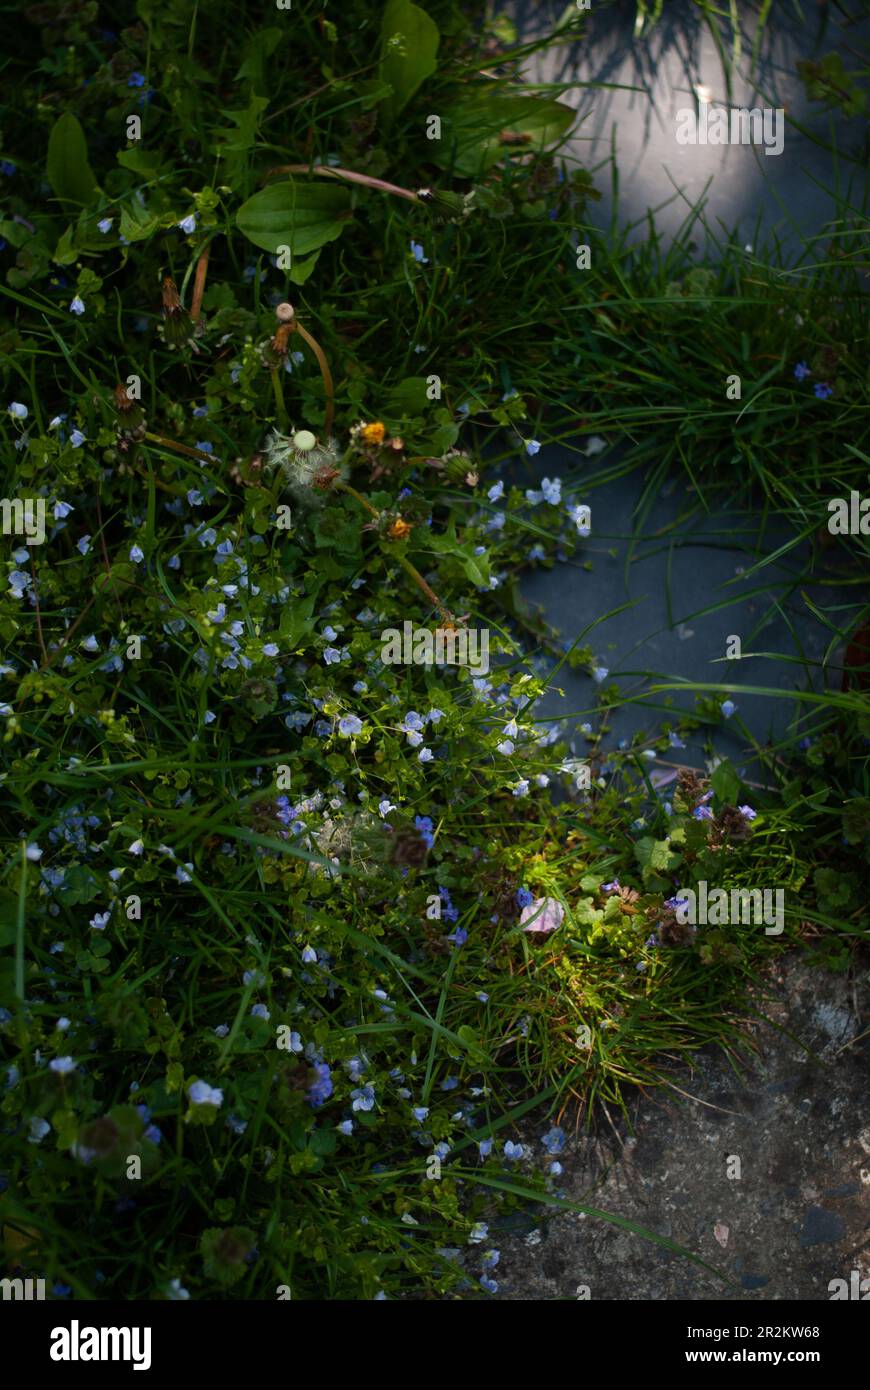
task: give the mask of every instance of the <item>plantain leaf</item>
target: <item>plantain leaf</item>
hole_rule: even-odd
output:
[[[464,97],[444,114],[442,140],[434,144],[433,159],[464,177],[478,177],[498,162],[505,152],[516,150],[520,152],[539,151],[561,139],[575,120],[576,112],[569,105],[553,100],[501,92],[491,83]]]
[[[54,124],[49,136],[47,159],[47,178],[57,197],[67,201],[88,205],[98,191],[97,181],[89,164],[84,133],[78,119],[70,112],[64,112]]]
[[[237,211],[236,222],[239,230],[258,247],[275,255],[282,244],[290,247],[291,257],[307,255],[339,237],[350,214],[350,193],[345,187],[301,183],[289,180],[271,185],[253,195]]]
[[[427,13],[409,0],[390,0],[384,10],[381,32],[381,61],[379,71],[380,78],[392,87],[392,94],[385,100],[383,110],[388,122],[403,109],[422,83],[435,69],[440,36],[437,26]]]
[[[306,283],[316,265],[320,255],[320,250],[305,258],[292,259],[290,268],[288,270],[288,277],[291,283],[301,286]]]

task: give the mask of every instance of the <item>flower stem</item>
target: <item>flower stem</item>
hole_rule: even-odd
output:
[[[383,192],[390,193],[417,204],[425,205],[424,200],[419,197],[417,193],[394,184],[368,175],[338,167],[315,165],[298,164],[292,165],[278,166],[267,171],[266,178],[280,174],[302,174],[334,177],[362,185]]]
[[[334,384],[328,363],[324,353],[319,344],[307,330],[296,320],[293,325],[294,329],[313,350],[318,361],[326,394],[326,407],[324,425],[325,434],[328,441],[332,433],[334,409]]]
[[[279,428],[282,432],[286,432],[288,427],[288,418],[285,406],[282,386],[278,369],[273,367],[270,374],[277,408]]]
[[[433,607],[437,608],[443,619],[452,623],[453,615],[444,605],[435,592],[412,563],[406,556],[399,554],[397,558],[401,566],[429,600]],[[343,491],[350,495],[377,520],[381,520],[381,515],[373,505],[361,494],[349,484],[339,480],[334,485],[336,489]]]
[[[204,291],[210,251],[210,243],[208,243],[202,251],[197,263],[192,302],[190,312],[191,321],[195,324],[199,319]]]
[[[197,449],[176,442],[154,433],[145,431],[145,439],[169,449],[212,464],[216,461],[213,456]]]

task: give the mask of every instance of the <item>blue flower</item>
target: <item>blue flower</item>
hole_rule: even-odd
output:
[[[190,235],[196,230],[196,214],[191,214],[178,222],[178,226],[185,234]]]
[[[340,1123],[337,1127],[339,1132],[346,1136],[352,1135],[354,1128],[353,1120],[349,1119]]]
[[[110,230],[113,224],[113,219],[109,218],[102,218],[97,224],[98,230],[103,234],[107,234]]]
[[[198,1080],[189,1085],[187,1091],[188,1097],[192,1105],[208,1105],[219,1108],[223,1101],[223,1093],[221,1089],[211,1087],[206,1081]]]
[[[730,700],[726,700],[720,704],[721,713],[726,719],[731,717],[735,713],[737,706]]]
[[[812,374],[806,362],[801,361],[794,366],[794,376],[798,381],[802,381]]]
[[[339,720],[338,727],[339,734],[344,737],[350,737],[358,735],[361,731],[363,726],[362,722],[356,715],[348,715]]]
[[[129,551],[129,558],[138,564],[144,560],[144,553],[138,544],[134,544]]]
[[[313,1068],[316,1078],[308,1092],[309,1102],[313,1108],[319,1108],[333,1095],[333,1086],[330,1068],[327,1063],[316,1063]]]
[[[737,809],[744,819],[751,821],[757,817],[757,813],[750,805],[740,805]]]
[[[69,308],[69,312],[73,313],[79,316],[83,315],[85,312],[85,305],[80,296],[76,295],[70,303]]]
[[[524,1150],[522,1144],[518,1144],[511,1141],[506,1141],[503,1148],[504,1155],[508,1160],[515,1161],[519,1160],[523,1155]]]
[[[427,763],[432,761],[434,755],[429,747],[423,747],[418,754],[418,761],[422,763]]]
[[[307,964],[316,963],[318,958],[316,950],[307,944],[303,949],[301,957],[302,962]]]
[[[75,1070],[77,1064],[71,1056],[53,1058],[49,1065],[49,1069],[53,1072],[60,1075],[68,1074]]]
[[[708,806],[699,805],[693,809],[692,814],[693,818],[697,820],[713,820],[713,814]]]
[[[557,1155],[563,1150],[566,1140],[565,1132],[559,1126],[554,1126],[541,1136],[541,1142],[547,1154],[553,1156]]]
[[[525,442],[525,451],[529,457],[534,457],[540,451],[541,445],[539,441],[533,439]]]
[[[416,828],[427,847],[431,849],[434,844],[433,823],[431,818],[417,815],[414,822]]]
[[[145,85],[146,79],[144,75],[137,71],[133,71],[130,75],[127,82],[128,87],[135,88],[140,88]]]
[[[23,419],[27,417],[28,413],[28,407],[22,403],[13,401],[8,408],[9,414],[13,417],[19,419]]]
[[[362,1087],[354,1089],[351,1093],[352,1108],[355,1112],[359,1111],[366,1112],[373,1110],[375,1103],[375,1097],[374,1088],[368,1084]]]
[[[76,428],[71,433],[69,442],[73,448],[79,448],[85,442],[86,437],[80,430]]]
[[[83,556],[87,555],[90,549],[91,536],[88,534],[80,538],[77,544],[77,548]]]
[[[0,162],[0,174],[7,176],[15,175],[16,169],[16,165],[11,161],[5,159]]]
[[[833,388],[827,383],[820,382],[815,384],[813,389],[815,397],[819,399],[828,399],[833,393]]]
[[[424,254],[424,249],[422,245],[411,240],[410,244],[410,248],[416,262],[420,264],[428,264],[428,259]]]

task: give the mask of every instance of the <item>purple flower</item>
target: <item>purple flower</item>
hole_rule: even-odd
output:
[[[140,88],[145,85],[146,79],[144,75],[137,71],[133,71],[130,75],[127,82],[128,87],[135,88]]]
[[[694,808],[692,812],[693,818],[697,820],[712,820],[714,815],[708,806],[699,805]]]
[[[745,820],[750,821],[754,820],[757,816],[757,812],[749,805],[742,805],[737,808],[739,812]]]
[[[794,376],[798,381],[802,381],[812,374],[806,362],[801,361],[794,366]]]

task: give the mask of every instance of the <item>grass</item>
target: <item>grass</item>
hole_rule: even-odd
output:
[[[468,80],[485,81],[493,130],[523,126],[526,112],[500,107],[516,77],[488,78],[501,30],[445,0],[426,6],[441,33],[437,68],[397,111],[381,85],[380,36],[367,4],[351,3],[334,33],[313,4],[294,6],[292,60],[281,24],[246,31],[235,8],[216,3],[206,16],[179,0],[109,37],[89,18],[25,31],[7,142],[3,340],[5,411],[6,496],[46,500],[47,543],[12,541],[2,601],[5,855],[0,905],[0,1001],[6,1066],[1,1210],[8,1266],[47,1274],[57,1298],[337,1298],[475,1296],[493,1279],[488,1248],[512,1203],[565,1203],[544,1154],[504,1155],[521,1117],[573,1129],[708,1042],[735,1051],[738,1019],[773,953],[804,938],[825,963],[845,969],[868,928],[859,889],[868,830],[865,537],[829,538],[825,500],[864,483],[867,462],[860,206],[845,189],[825,257],[811,244],[797,267],[706,240],[701,268],[689,243],[707,230],[699,206],[671,249],[588,226],[595,176],[559,151],[566,118],[538,91],[546,148],[468,137]],[[529,564],[595,563],[566,506],[524,496],[541,481],[533,444],[604,435],[623,450],[581,463],[562,500],[593,501],[597,486],[642,468],[645,489],[632,536],[618,538],[628,569],[643,546],[691,544],[692,528],[715,505],[775,515],[792,529],[786,586],[757,542],[746,577],[800,636],[801,602],[827,625],[846,686],[825,692],[809,662],[795,670],[795,719],[777,745],[744,744],[762,770],[761,796],[728,760],[698,782],[686,774],[665,807],[648,769],[672,755],[668,732],[713,734],[734,681],[699,687],[648,671],[634,694],[601,679],[581,759],[537,706],[566,670],[590,673],[607,612],[570,636],[551,631],[522,603],[517,578]],[[679,881],[751,886],[774,879],[789,889],[786,933],[770,939],[749,925],[682,933],[668,904]],[[433,631],[446,617],[490,631],[492,670],[384,664],[381,633],[406,621]],[[263,187],[290,188],[291,274],[241,231],[236,215]],[[647,535],[648,506],[668,476],[691,484],[678,533]],[[640,700],[649,705],[650,727],[626,749],[602,752],[609,714]],[[563,924],[545,939],[522,930],[521,905],[544,897],[562,906]],[[355,170],[367,183],[268,174],[299,160]],[[452,113],[443,151],[422,135],[430,110]],[[437,190],[434,205],[384,191],[377,181]],[[799,360],[833,390],[823,401],[793,375]],[[299,328],[282,342],[275,305],[291,301]],[[591,244],[592,269],[574,271],[576,242]],[[299,230],[300,208],[323,241],[313,249]],[[724,378],[744,377],[741,401],[725,400]],[[117,135],[139,113],[142,144]],[[797,597],[818,579],[828,601]]]

